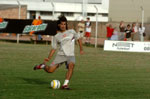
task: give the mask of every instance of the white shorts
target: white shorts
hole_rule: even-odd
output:
[[[78,34],[80,38],[83,38],[84,37],[84,33],[83,32],[81,33],[79,32]]]
[[[70,63],[74,63],[75,65],[75,56],[70,56],[60,55],[56,55],[55,59],[53,61],[50,66],[52,66],[59,65],[59,66],[63,64],[64,62],[66,66],[67,69],[68,67],[69,62]]]

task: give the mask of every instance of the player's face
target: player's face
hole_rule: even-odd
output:
[[[59,25],[61,31],[65,31],[66,29],[66,22],[61,22]]]

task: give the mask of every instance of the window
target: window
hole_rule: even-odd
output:
[[[52,16],[52,12],[44,11],[39,13],[42,15],[51,16]]]
[[[93,13],[87,13],[87,16],[95,16],[97,14]]]
[[[62,12],[61,14],[65,16],[73,16],[75,14],[72,12]]]
[[[35,19],[36,17],[36,12],[34,11],[30,11],[30,19]]]
[[[102,13],[101,15],[104,17],[108,17],[108,13]]]

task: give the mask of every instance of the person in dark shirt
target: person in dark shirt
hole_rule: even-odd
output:
[[[125,30],[125,36],[124,40],[127,41],[131,41],[131,36],[132,30],[130,25],[128,24],[126,29]]]

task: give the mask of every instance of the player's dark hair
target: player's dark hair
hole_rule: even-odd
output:
[[[58,25],[62,23],[60,22],[66,22],[66,30],[67,28],[68,30],[68,25],[67,21],[68,22],[65,16],[64,15],[60,15],[58,18],[57,25],[57,30],[60,30],[60,27]]]

